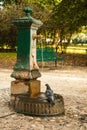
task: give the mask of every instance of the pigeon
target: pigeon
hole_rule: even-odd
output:
[[[55,101],[53,91],[50,87],[49,84],[45,84],[46,88],[46,92],[45,93],[47,98],[49,102],[52,106],[55,105]]]

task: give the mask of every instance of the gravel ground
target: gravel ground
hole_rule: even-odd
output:
[[[53,68],[49,69],[47,68],[43,69],[41,78],[39,78],[41,81],[41,91],[45,91],[45,83],[47,83],[50,85],[54,92],[62,95],[64,99],[65,107],[65,114],[64,116],[50,117],[36,117],[26,116],[22,114],[15,113],[14,111],[9,104],[10,98],[10,85],[12,80],[15,80],[10,77],[12,70],[4,69],[0,69],[0,130],[87,130],[87,67],[69,67],[71,66],[65,67],[65,66],[61,68]]]

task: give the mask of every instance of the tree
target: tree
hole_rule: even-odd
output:
[[[21,8],[19,9],[16,8],[16,5],[12,4],[14,5],[5,5],[4,9],[0,11],[0,44],[2,47],[5,43],[7,46],[7,44],[12,48],[14,48],[16,44],[17,30],[13,24],[12,25],[12,20],[18,17],[22,16],[23,11],[22,13],[21,9],[22,10]]]
[[[55,28],[57,33],[59,34],[58,37],[59,35],[60,42],[59,42],[61,45],[62,47],[63,42],[62,44],[62,40],[67,39],[68,39],[69,42],[72,35],[75,31],[78,31],[81,26],[86,24],[87,18],[87,4],[86,0],[71,0],[73,1],[69,0],[65,1],[66,0],[62,0],[60,4],[56,5],[53,10],[50,22],[52,21],[51,25],[54,26],[51,28]],[[68,41],[67,44],[69,43]]]
[[[57,47],[60,43],[61,47],[64,45],[63,40],[67,39],[67,46],[73,33],[77,31],[84,25],[86,25],[87,17],[87,4],[86,0],[49,0],[28,0],[5,0],[5,7],[3,11],[1,12],[0,13],[0,20],[1,24],[0,26],[0,30],[3,34],[6,31],[9,37],[9,39],[8,41],[12,44],[11,42],[12,36],[10,36],[10,29],[11,31],[13,27],[14,29],[14,33],[13,31],[14,36],[16,36],[16,30],[12,24],[11,24],[13,19],[18,18],[23,16],[23,10],[24,6],[29,6],[33,8],[33,12],[32,16],[36,18],[41,20],[43,22],[43,26],[40,27],[38,31],[38,34],[41,33],[45,36],[45,40],[48,36],[49,37],[53,39],[53,44],[56,44]],[[17,38],[13,38],[15,39]],[[2,41],[1,39],[0,41]],[[14,41],[16,40],[12,40]]]

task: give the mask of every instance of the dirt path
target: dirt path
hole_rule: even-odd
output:
[[[0,130],[87,130],[87,115],[85,117],[83,120],[83,121],[78,119],[84,114],[87,114],[87,72],[87,68],[85,67],[71,67],[67,66],[69,67],[58,68],[56,69],[52,68],[49,70],[50,69],[45,69],[42,73],[42,77],[38,79],[41,80],[41,85],[42,91],[45,91],[45,83],[47,83],[50,85],[54,92],[55,92],[62,95],[64,99],[65,107],[65,114],[64,116],[56,117],[43,117],[45,118],[35,117],[25,116],[22,114],[18,114],[13,111],[9,105],[10,97],[10,84],[13,79],[10,76],[12,70],[0,69]],[[9,116],[4,116],[7,115]]]

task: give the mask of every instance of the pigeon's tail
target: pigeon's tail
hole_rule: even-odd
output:
[[[55,102],[54,97],[50,97],[52,98],[48,98],[49,103],[53,106],[55,105]]]
[[[50,103],[53,107],[55,104],[55,102],[50,102]]]

